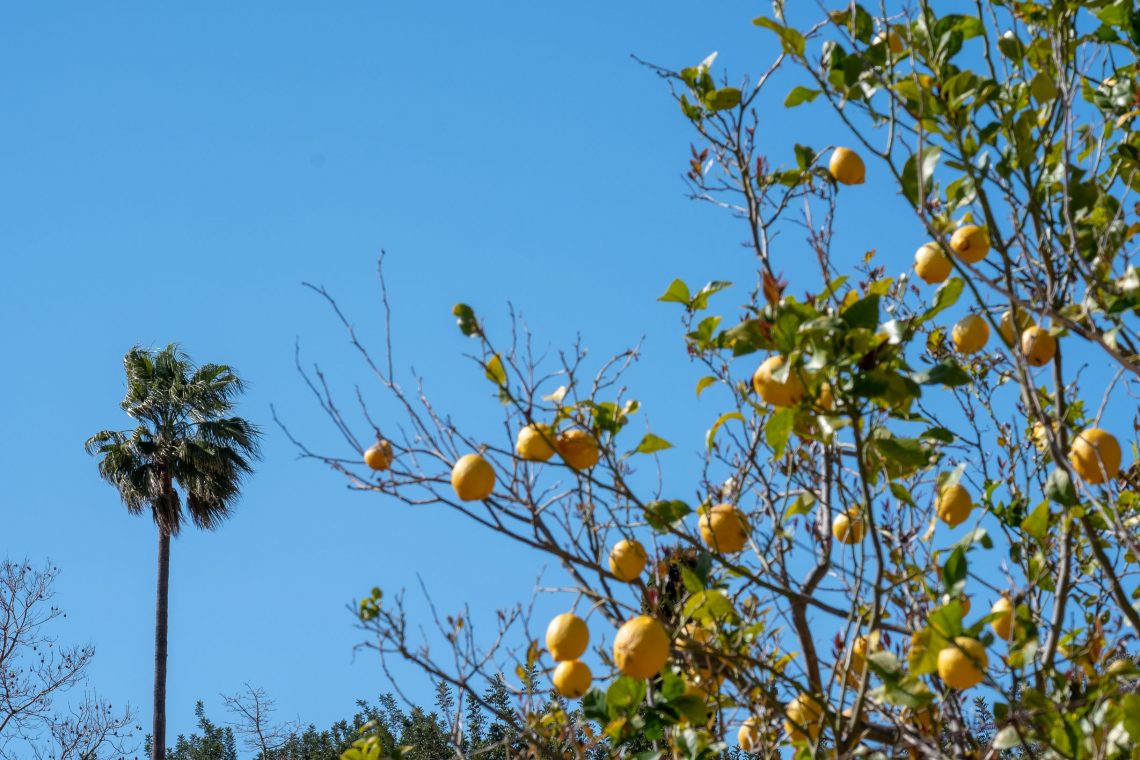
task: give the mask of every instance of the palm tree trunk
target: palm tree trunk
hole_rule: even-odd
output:
[[[160,527],[159,532],[158,559],[158,574],[156,600],[153,706],[152,751],[152,760],[165,760],[167,651],[168,623],[169,564],[170,556],[170,534]]]

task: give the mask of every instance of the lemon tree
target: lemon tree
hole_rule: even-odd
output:
[[[381,425],[389,448],[317,455],[356,485],[418,506],[437,505],[557,560],[565,573],[572,611],[553,620],[545,643],[523,605],[500,615],[498,629],[478,638],[464,615],[448,617],[446,656],[415,645],[403,604],[375,592],[360,605],[360,617],[380,653],[398,655],[478,698],[473,680],[515,668],[526,691],[532,671],[573,704],[524,699],[519,709],[524,740],[563,756],[643,752],[645,757],[714,758],[737,746],[760,757],[983,757],[1006,751],[1042,757],[1131,757],[1140,740],[1140,701],[1134,695],[1140,587],[1140,480],[1134,438],[1140,359],[1140,276],[1136,269],[1140,174],[1139,12],[1126,0],[1079,3],[981,0],[965,14],[924,0],[914,3],[776,4],[753,23],[779,51],[755,77],[733,80],[712,55],[696,65],[661,70],[697,140],[685,172],[694,197],[733,211],[755,266],[755,287],[732,286],[712,271],[703,287],[672,280],[659,300],[677,309],[699,403],[716,403],[703,438],[674,442],[630,424],[641,408],[621,382],[633,351],[592,366],[579,349],[539,372],[526,353],[501,344],[469,305],[453,312],[504,415],[500,430],[460,431],[422,396],[402,390],[387,361],[367,359],[404,416]],[[835,230],[854,212],[859,223],[908,229],[907,250],[869,252],[852,265]],[[775,96],[788,110],[781,118],[829,125],[827,145],[760,145],[761,119]],[[668,471],[697,449],[704,466],[685,483],[639,476],[636,462]],[[776,238],[796,238],[810,255],[783,261]],[[986,705],[986,726],[977,726],[976,700]]]

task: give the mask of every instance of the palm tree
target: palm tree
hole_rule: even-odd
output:
[[[165,760],[165,715],[170,538],[178,534],[186,514],[199,529],[214,529],[228,516],[239,495],[241,479],[252,471],[251,461],[259,456],[259,429],[244,419],[230,414],[244,385],[230,366],[211,364],[198,367],[173,343],[160,351],[134,347],[123,358],[128,390],[120,406],[138,424],[132,431],[103,430],[86,441],[87,453],[99,456],[99,475],[116,487],[129,512],[138,515],[148,508],[159,530],[156,606],[152,749],[152,760]]]

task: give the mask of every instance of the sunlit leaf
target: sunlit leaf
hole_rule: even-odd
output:
[[[810,103],[822,93],[818,90],[811,89],[803,86],[796,86],[788,95],[785,100],[784,106],[789,108],[797,106],[803,103]]]
[[[644,436],[639,444],[631,453],[637,453],[648,454],[668,449],[674,447],[671,443],[651,433]]]
[[[713,376],[705,376],[699,380],[696,386],[696,395],[699,397],[704,390],[709,386],[717,382],[717,378]]]
[[[744,422],[745,420],[742,413],[733,411],[735,412],[726,412],[719,417],[708,431],[706,435],[706,445],[708,450],[712,450],[717,432],[727,422],[731,420],[737,420]]]

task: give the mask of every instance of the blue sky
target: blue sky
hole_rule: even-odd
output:
[[[398,366],[416,366],[438,403],[477,426],[499,412],[478,371],[459,355],[472,347],[457,332],[448,310],[457,300],[471,303],[496,328],[505,328],[507,301],[519,308],[547,345],[566,345],[578,331],[599,357],[647,336],[644,359],[631,376],[655,432],[677,443],[673,487],[690,492],[683,475],[698,473],[701,433],[719,411],[714,399],[684,405],[700,372],[685,358],[675,307],[654,302],[671,279],[751,281],[751,259],[739,245],[743,230],[725,214],[684,198],[690,131],[662,81],[630,59],[631,53],[674,68],[697,63],[715,49],[732,73],[755,72],[772,57],[771,35],[749,24],[767,2],[490,3],[252,2],[239,3],[27,3],[0,8],[0,254],[7,265],[0,286],[1,350],[7,361],[0,456],[6,462],[0,553],[60,565],[59,602],[70,614],[60,636],[97,645],[92,682],[115,702],[131,701],[149,722],[155,538],[150,519],[129,518],[82,449],[83,438],[103,427],[124,426],[120,358],[131,345],[179,341],[197,360],[233,363],[252,385],[242,411],[265,428],[265,458],[235,517],[216,534],[186,533],[172,547],[170,735],[191,729],[196,698],[220,715],[218,695],[251,681],[277,697],[282,712],[321,724],[350,713],[352,701],[391,689],[372,657],[352,655],[359,636],[344,605],[375,584],[416,598],[417,572],[445,611],[467,602],[484,613],[529,596],[543,560],[441,515],[346,491],[342,480],[315,464],[300,461],[270,420],[270,403],[308,443],[340,445],[292,367],[296,340],[307,359],[320,361],[341,393],[367,378],[328,311],[300,282],[322,283],[336,294],[367,340],[381,335],[374,271],[377,251],[387,248]],[[874,175],[843,207],[841,270],[874,246],[893,271],[904,269],[922,238],[896,195]],[[791,142],[828,145],[839,133],[821,105],[786,115],[778,105],[790,84],[773,88],[761,128],[777,162],[789,160]],[[789,238],[779,267],[794,278],[801,241]],[[407,693],[428,700],[430,683],[399,670]],[[862,224],[869,215],[902,223]]]

